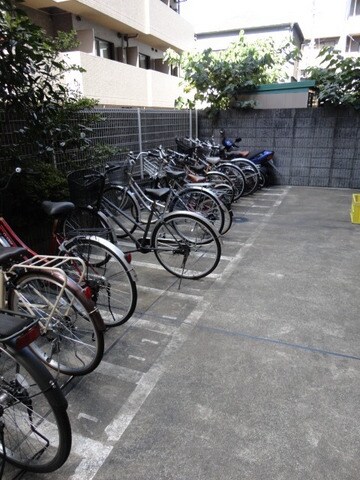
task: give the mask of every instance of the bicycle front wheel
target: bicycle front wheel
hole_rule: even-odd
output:
[[[8,300],[9,308],[15,311],[29,313],[39,318],[42,334],[30,346],[33,352],[48,366],[62,373],[69,375],[84,375],[94,370],[99,364],[102,358],[104,350],[104,324],[93,302],[86,298],[81,288],[71,279],[67,277],[65,288],[63,279],[54,275],[40,272],[30,272],[18,277],[16,285],[9,290]]]
[[[67,459],[71,448],[71,429],[69,419],[66,411],[67,403],[62,393],[49,372],[45,367],[31,352],[28,347],[16,352],[8,346],[0,347],[0,419],[3,424],[2,435],[0,443],[0,457],[19,468],[32,472],[43,473],[53,472],[62,466]]]
[[[135,231],[140,220],[140,209],[136,201],[130,192],[130,191],[120,186],[111,186],[104,190],[102,201],[102,210],[111,224],[118,238],[124,238],[128,236],[128,231],[131,235]]]
[[[200,279],[210,274],[217,266],[220,260],[221,254],[221,245],[217,233],[209,222],[200,215],[187,212],[175,212],[165,215],[156,225],[152,234],[151,240],[155,255],[160,264],[169,272],[178,277],[188,279]]]
[[[209,191],[203,188],[191,187],[175,192],[172,200],[169,206],[169,210],[170,212],[182,210],[182,211],[186,210],[194,213],[198,213],[205,217],[221,234],[224,226],[224,214],[219,201],[217,197]]]
[[[67,255],[79,257],[84,261],[86,269],[85,276],[83,280],[83,288],[90,292],[91,296],[97,307],[106,326],[111,327],[120,325],[126,322],[132,315],[136,307],[137,301],[137,294],[136,277],[133,268],[126,260],[121,250],[110,242],[96,237],[83,237],[79,236],[62,245],[61,250]],[[76,274],[76,269],[72,274]]]

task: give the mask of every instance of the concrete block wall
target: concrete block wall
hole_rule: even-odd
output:
[[[254,150],[270,149],[275,151],[274,162],[279,172],[276,179],[278,183],[289,185],[299,185],[350,188],[360,188],[360,113],[353,108],[311,108],[297,109],[237,111],[223,112],[215,123],[205,116],[205,112],[199,112],[199,129],[198,134],[199,138],[210,138],[213,134],[217,142],[219,138],[219,129],[224,128],[228,137],[234,139],[238,136],[242,137],[241,147],[245,149]]]

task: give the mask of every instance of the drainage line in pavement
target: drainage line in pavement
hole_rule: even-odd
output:
[[[308,351],[313,353],[317,353],[355,360],[360,360],[360,357],[353,355],[340,353],[303,345],[290,343],[285,341],[273,339],[267,337],[263,337],[244,333],[240,332],[236,332],[214,327],[198,324],[196,326],[197,329],[209,330],[219,334],[230,336],[247,338],[253,340],[276,344],[302,350]]]

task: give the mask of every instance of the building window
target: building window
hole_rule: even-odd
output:
[[[142,68],[146,69],[150,69],[150,56],[140,53],[139,54],[139,67]]]
[[[172,76],[178,76],[178,67],[176,66],[171,66],[170,68],[170,72]]]
[[[351,0],[351,2],[349,16],[356,16],[360,15],[360,0]]]
[[[96,55],[103,58],[114,59],[114,44],[110,42],[97,38],[95,38]]]
[[[346,51],[349,52],[359,53],[360,51],[360,36],[352,36],[348,35],[347,38]]]

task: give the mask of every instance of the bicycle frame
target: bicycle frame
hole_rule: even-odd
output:
[[[29,247],[19,238],[6,221],[3,217],[0,217],[0,246],[5,247],[22,247],[26,249],[30,256],[36,255],[36,252]]]
[[[194,184],[189,183],[184,186],[180,185],[180,183],[175,181],[170,181],[169,184],[170,192],[165,203],[155,202],[158,211],[161,210],[161,214],[163,214],[167,211],[168,207],[175,198],[181,202],[184,211],[191,211],[197,213],[196,208],[192,210],[188,208],[188,206],[177,192],[183,188],[198,190],[206,190],[206,187],[210,186],[210,183]],[[149,198],[134,178],[130,170],[128,173],[128,185],[122,187],[126,193],[129,192],[139,208],[140,214],[142,208],[146,209],[150,214],[153,203],[153,200]],[[140,155],[144,154],[146,152],[142,152],[135,158],[138,159]],[[155,179],[155,172],[154,170],[153,174]],[[160,219],[160,211],[158,217]],[[147,221],[140,223],[147,223]],[[121,228],[123,228],[120,224]],[[141,222],[141,215],[140,220]]]
[[[39,255],[22,241],[13,230],[3,217],[0,217],[0,246],[5,247],[23,247],[27,252],[26,259],[22,262],[14,264],[6,271],[0,266],[0,310],[6,307],[6,284],[10,279],[12,274],[16,274],[16,271],[21,270],[27,271],[31,270],[44,271],[48,272],[57,277],[60,284],[60,290],[55,302],[51,304],[51,309],[47,319],[41,323],[41,329],[46,332],[52,317],[56,311],[59,302],[67,284],[67,274],[60,268],[67,264],[71,265],[71,268],[76,268],[79,278],[79,284],[85,276],[85,264],[83,260],[77,257],[64,257],[52,255]],[[24,299],[27,309],[32,315],[34,310],[33,306]],[[42,295],[43,300],[50,306],[50,302]],[[72,305],[70,302],[69,309]]]
[[[155,201],[152,202],[152,206],[150,210],[150,214],[147,221],[145,228],[141,223],[136,221],[133,217],[129,215],[112,203],[105,197],[103,199],[102,205],[105,209],[106,214],[122,229],[131,240],[135,243],[136,247],[134,250],[127,250],[123,253],[131,253],[135,252],[140,251],[144,253],[152,251],[152,248],[146,248],[148,238],[148,234],[150,230],[151,226],[152,220],[157,211],[156,210]],[[121,222],[110,210],[106,208],[106,205],[110,207],[114,210],[120,215],[125,218],[131,223],[141,230],[143,234],[140,240],[135,237]]]

